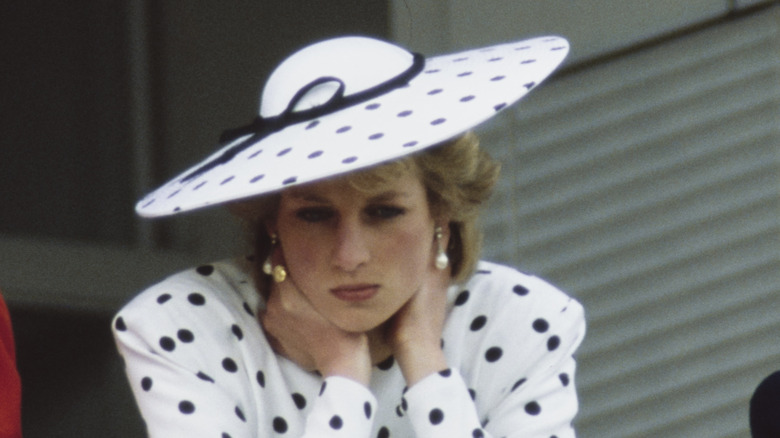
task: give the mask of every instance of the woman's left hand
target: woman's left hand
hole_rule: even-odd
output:
[[[446,291],[450,284],[450,269],[439,270],[431,266],[426,275],[419,290],[413,296],[395,315],[389,328],[388,340],[393,349],[394,354],[409,386],[429,375],[447,368],[446,359],[442,350],[441,341],[446,309],[447,295]]]

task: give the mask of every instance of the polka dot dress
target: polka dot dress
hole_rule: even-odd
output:
[[[218,263],[179,273],[144,291],[120,311],[112,324],[118,348],[125,361],[128,379],[151,437],[347,437],[352,438],[519,437],[570,438],[575,436],[571,423],[578,409],[574,380],[575,363],[572,356],[585,334],[582,306],[542,280],[499,265],[482,262],[476,274],[466,284],[450,287],[448,312],[441,344],[450,366],[408,388],[393,356],[375,366],[369,388],[343,377],[321,378],[274,354],[256,319],[264,307],[239,261]]]

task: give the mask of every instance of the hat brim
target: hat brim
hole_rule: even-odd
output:
[[[405,86],[363,103],[311,120],[298,123],[266,136],[243,150],[228,162],[214,167],[191,178],[187,176],[232,146],[250,137],[246,136],[237,139],[142,199],[136,206],[136,212],[142,217],[161,217],[269,193],[297,184],[301,184],[339,175],[399,158],[455,137],[473,128],[519,100],[537,86],[561,64],[568,52],[568,42],[561,37],[548,36],[433,57],[425,59],[425,69]]]

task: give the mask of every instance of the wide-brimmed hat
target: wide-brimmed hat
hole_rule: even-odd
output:
[[[568,52],[568,42],[561,37],[548,36],[427,58],[390,43],[366,37],[344,37],[327,40],[305,47],[282,62],[269,78],[262,92],[259,116],[250,125],[224,131],[218,151],[145,197],[136,206],[137,214],[147,217],[164,216],[259,195],[360,169],[407,155],[450,139],[473,128],[520,99],[547,77],[563,60]]]

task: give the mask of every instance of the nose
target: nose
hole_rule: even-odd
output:
[[[370,259],[370,252],[368,244],[366,231],[360,225],[359,221],[346,219],[341,221],[337,227],[333,252],[333,262],[336,267],[347,272],[353,272]]]

